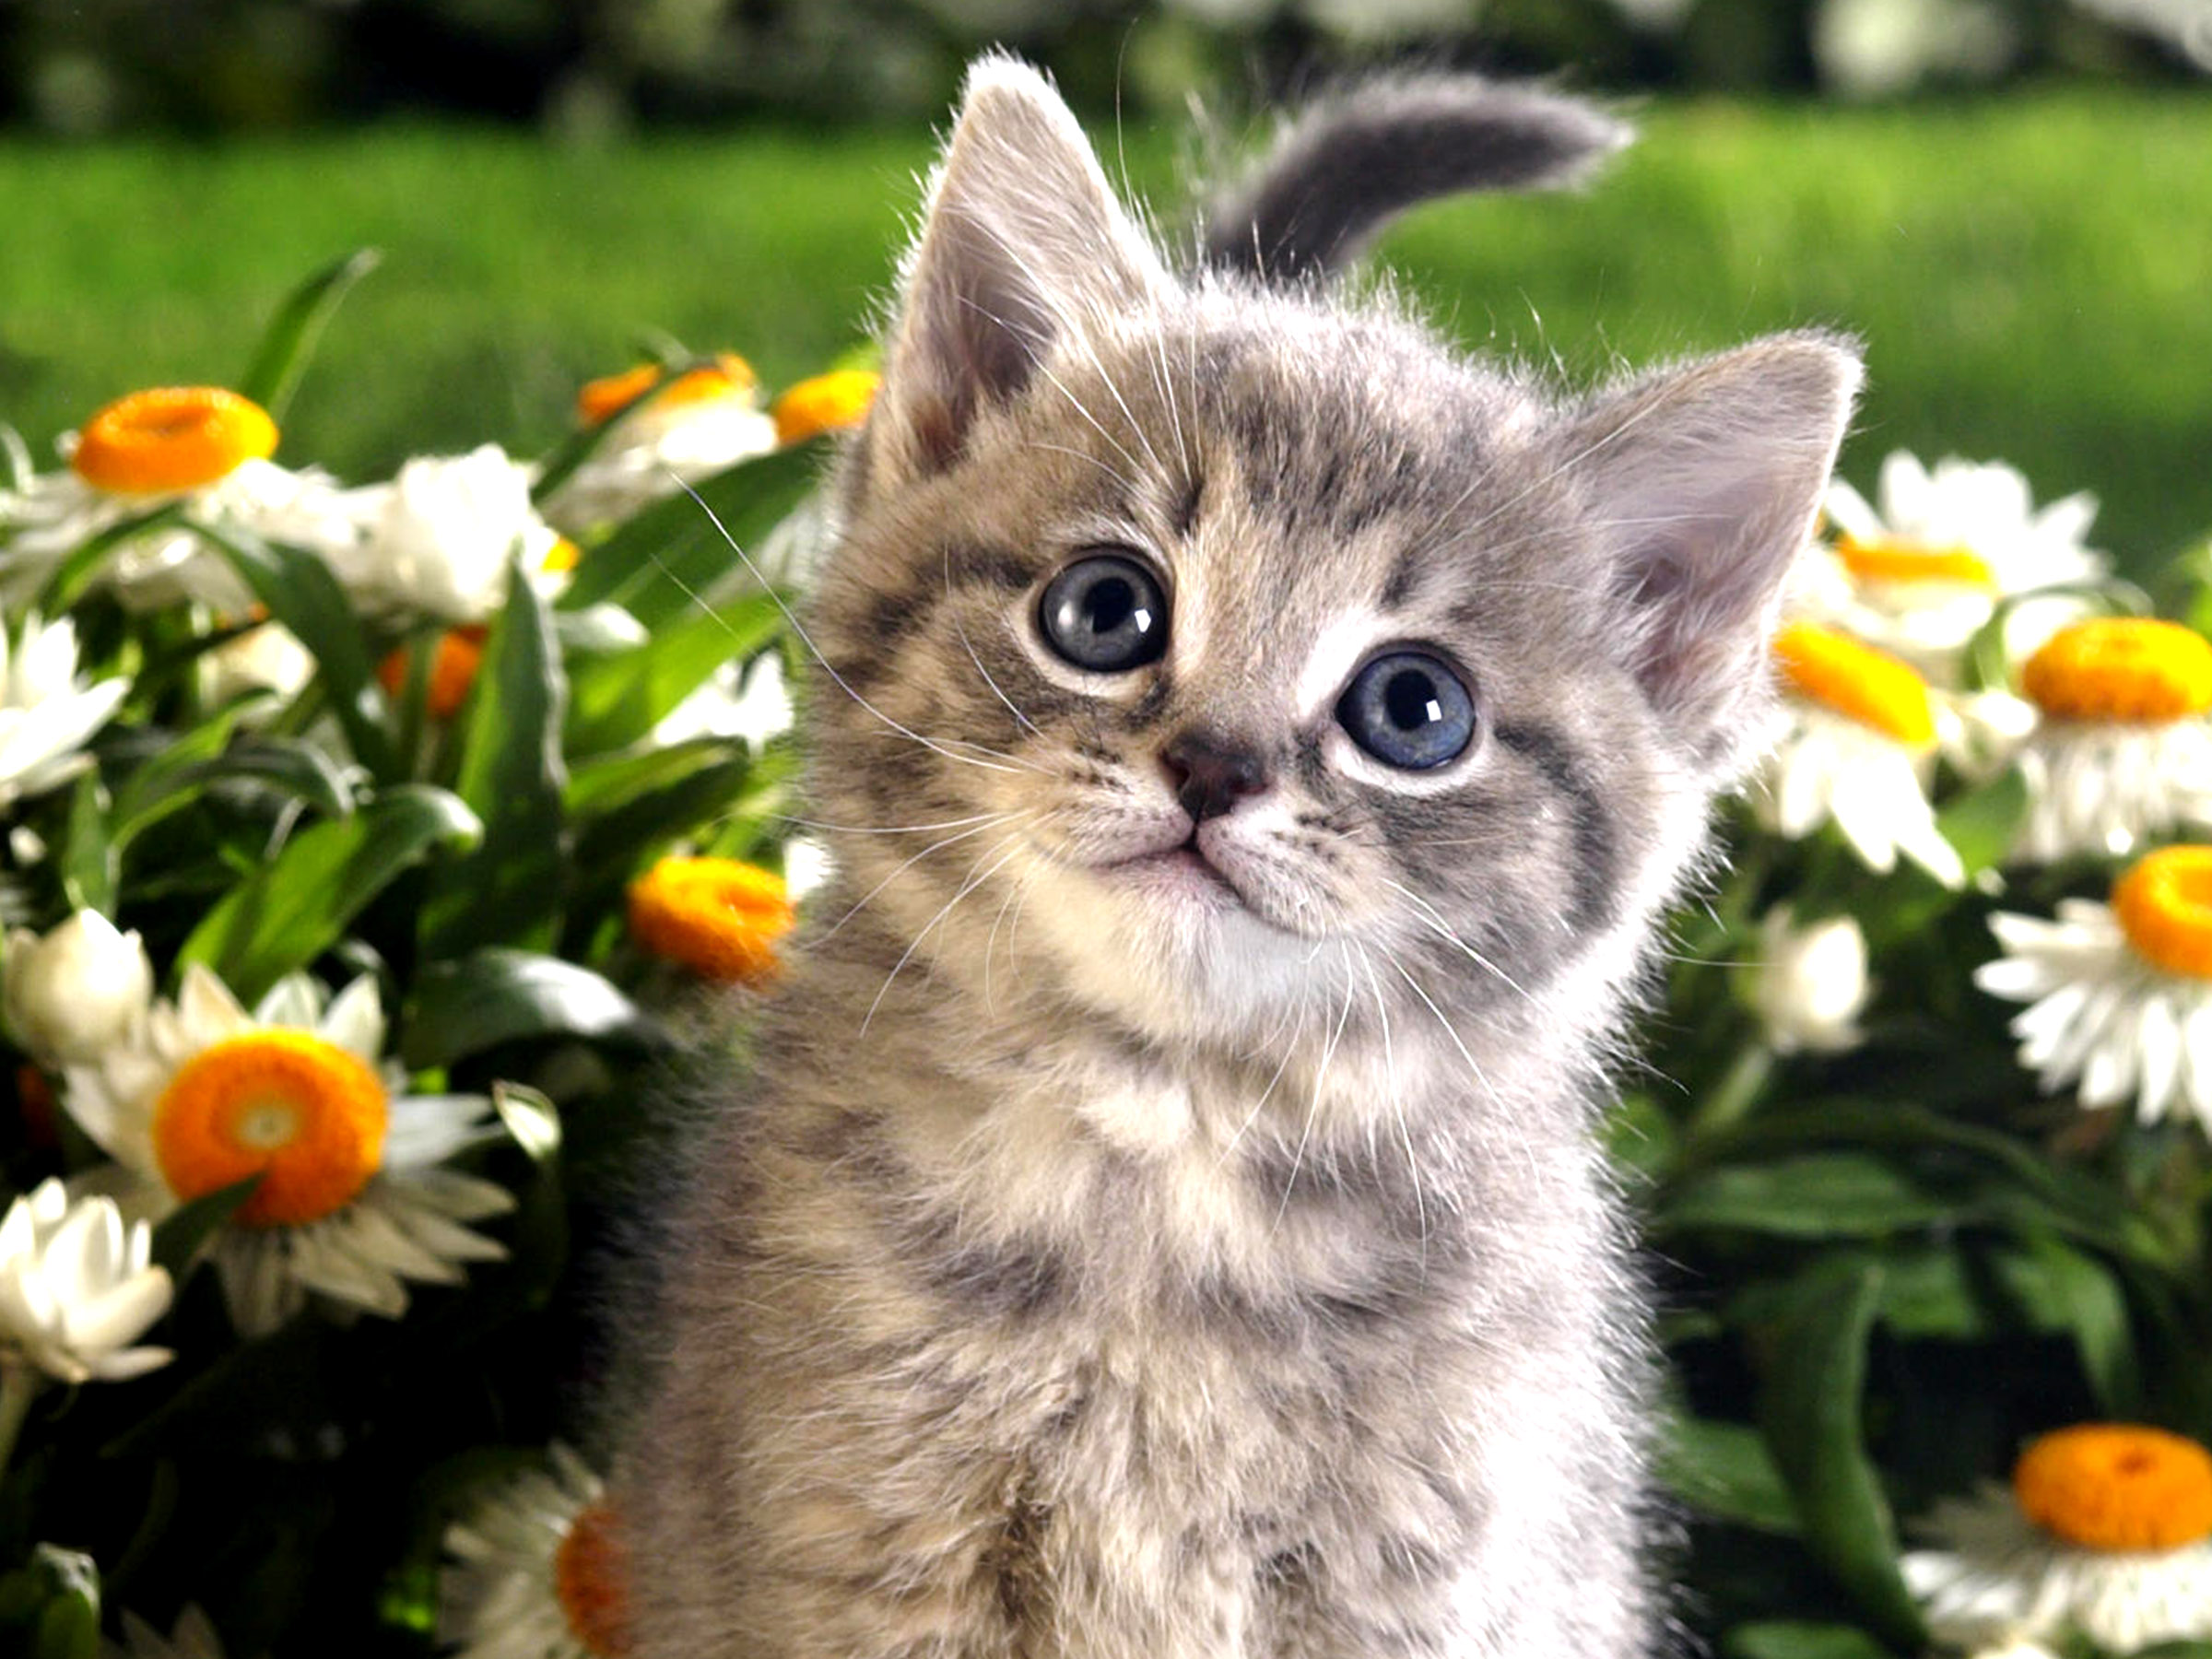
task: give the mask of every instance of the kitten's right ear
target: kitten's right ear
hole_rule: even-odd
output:
[[[959,455],[981,410],[1025,387],[1056,340],[1141,304],[1170,280],[1153,247],[1113,194],[1074,115],[1041,74],[1009,58],[989,55],[971,67],[957,124],[933,183],[921,235],[905,268],[882,382],[867,430],[865,490],[875,491],[944,470]]]

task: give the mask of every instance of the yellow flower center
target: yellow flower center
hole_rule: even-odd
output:
[[[576,570],[581,559],[581,550],[575,542],[565,536],[559,536],[547,549],[540,564],[541,571],[550,574],[565,573]]]
[[[70,464],[78,476],[96,488],[114,493],[154,494],[188,490],[215,483],[248,459],[266,459],[276,448],[278,430],[269,415],[256,404],[234,393],[215,387],[151,388],[128,394],[97,411],[82,427]]]
[[[797,382],[779,395],[771,408],[779,443],[790,445],[823,431],[843,429],[859,425],[866,417],[881,378],[874,371],[859,370],[836,371]]]
[[[628,922],[631,935],[645,950],[711,978],[726,982],[759,982],[777,971],[774,944],[792,927],[796,912],[780,876],[731,859],[668,857],[659,861],[628,888]]]
[[[557,1547],[553,1564],[555,1594],[571,1632],[586,1652],[599,1659],[616,1659],[629,1651],[627,1592],[627,1554],[612,1507],[604,1501],[588,1504],[576,1514]]]
[[[2181,624],[2150,618],[2102,618],[2076,622],[2056,633],[2030,657],[2022,671],[2023,690],[2049,717],[2065,720],[2118,723],[2167,723],[2212,709],[2212,643]]]
[[[2111,892],[2111,906],[2136,953],[2159,967],[2177,974],[2212,980],[2212,845],[2179,845],[2157,851],[2137,861],[2119,877]]]
[[[1931,747],[1935,737],[1933,715],[1926,683],[1910,665],[1833,629],[1806,621],[1785,625],[1775,637],[1774,653],[1784,677],[1797,693],[1917,751]]]
[[[1836,554],[1853,576],[1862,581],[1903,583],[1940,583],[1995,592],[1998,584],[1988,563],[1963,546],[1933,546],[1904,537],[1881,536],[1863,543],[1847,534],[1840,534],[1835,544]]]
[[[2012,1475],[2015,1496],[2027,1519],[2065,1541],[2092,1550],[2116,1552],[2169,1550],[2212,1536],[2212,1453],[2194,1441],[2158,1429],[2131,1425],[2085,1423],[2038,1438],[2021,1455]]]
[[[577,416],[586,426],[601,423],[655,386],[661,387],[649,400],[654,408],[666,409],[710,402],[731,396],[749,396],[758,380],[748,362],[733,353],[720,353],[712,365],[702,365],[669,379],[667,370],[656,363],[641,364],[623,372],[594,380],[581,388],[576,404]]]
[[[226,1038],[206,1048],[178,1069],[154,1106],[153,1146],[167,1185],[186,1201],[259,1174],[261,1182],[233,1218],[243,1226],[261,1228],[297,1226],[326,1217],[352,1200],[380,1167],[389,1106],[382,1082],[368,1063],[320,1036],[288,1029],[268,1029]]]

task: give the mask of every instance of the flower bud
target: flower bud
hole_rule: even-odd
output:
[[[1855,920],[1844,915],[1796,927],[1786,906],[1770,912],[1762,924],[1760,959],[1751,972],[1748,999],[1765,1025],[1768,1042],[1777,1053],[1841,1051],[1856,1045],[1863,1037],[1855,1022],[1870,996],[1866,942]]]
[[[41,937],[27,929],[10,933],[0,987],[8,1023],[18,1043],[48,1065],[88,1063],[125,1037],[149,1004],[153,990],[152,968],[136,932],[120,933],[102,914],[82,910]]]

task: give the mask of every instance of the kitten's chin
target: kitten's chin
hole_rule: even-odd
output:
[[[1189,848],[1179,845],[1088,866],[1053,865],[1025,907],[1024,935],[1048,935],[1066,985],[1078,998],[1156,1036],[1208,1041],[1248,1033],[1254,1020],[1278,1018],[1284,1009],[1305,1005],[1316,970],[1315,942],[1273,924],[1242,897],[1233,880]]]

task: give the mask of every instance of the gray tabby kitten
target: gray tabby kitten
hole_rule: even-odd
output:
[[[1206,269],[1178,276],[1115,197],[1072,116],[1034,72],[995,58],[975,67],[903,281],[880,398],[839,480],[842,528],[807,622],[823,665],[810,700],[813,809],[830,824],[839,875],[758,1033],[755,1079],[717,1110],[669,1268],[657,1394],[635,1436],[627,1479],[639,1659],[1374,1659],[1399,1654],[1598,1659],[1641,1650],[1653,1621],[1637,1555],[1648,1394],[1646,1327],[1593,1118],[1655,918],[1699,853],[1711,796],[1736,775],[1768,699],[1764,650],[1784,571],[1807,534],[1859,374],[1838,340],[1787,335],[1580,398],[1455,355],[1383,304],[1347,308],[1324,278],[1366,230],[1423,194],[1559,175],[1618,138],[1610,123],[1563,100],[1429,80],[1359,94],[1312,117],[1211,228]]]

